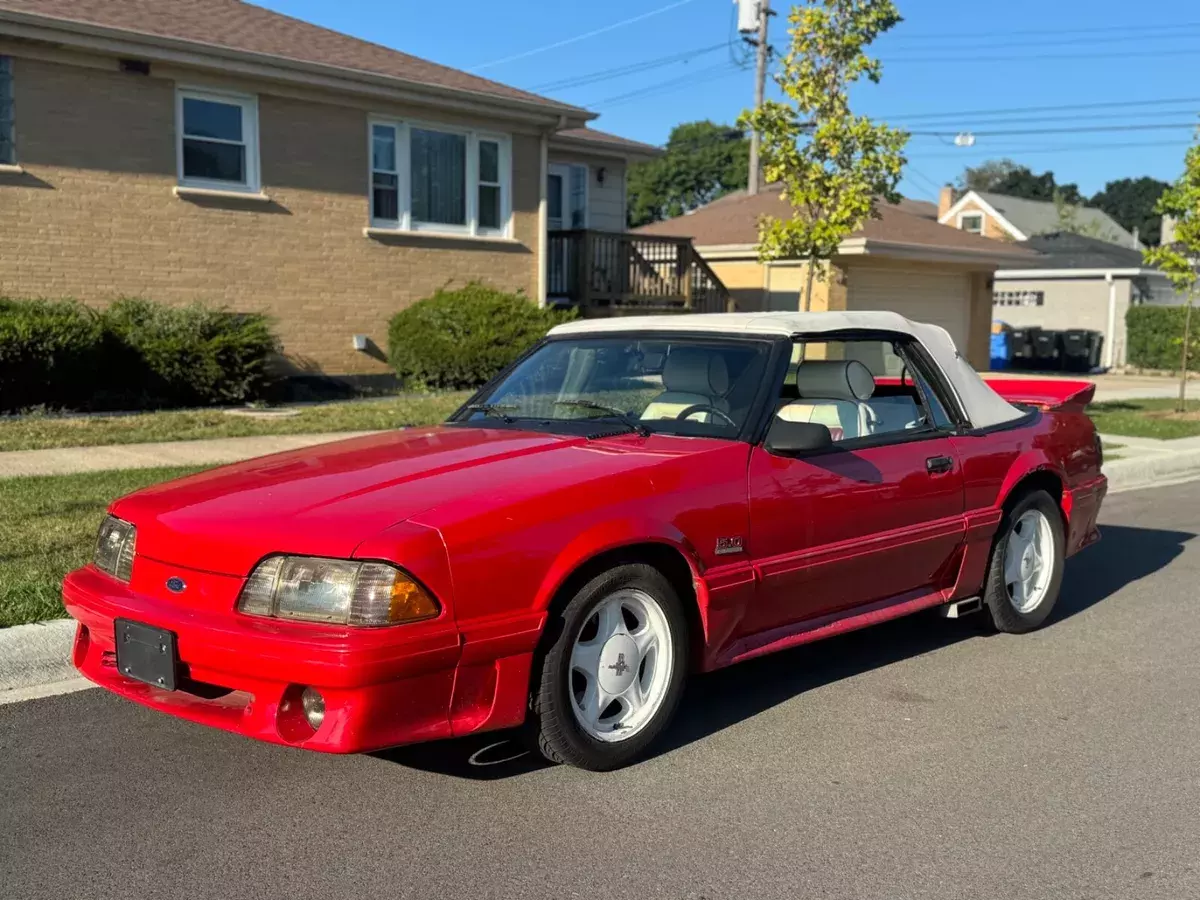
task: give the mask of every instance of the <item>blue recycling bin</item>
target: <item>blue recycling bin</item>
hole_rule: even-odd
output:
[[[990,368],[994,371],[1005,370],[1010,367],[1011,359],[1011,348],[1009,332],[1007,328],[1001,328],[990,335]]]

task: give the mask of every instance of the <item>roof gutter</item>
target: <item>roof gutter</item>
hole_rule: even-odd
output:
[[[205,68],[219,67],[222,73],[289,82],[385,99],[437,105],[441,107],[505,117],[544,125],[565,119],[571,127],[579,127],[598,116],[594,112],[552,101],[540,102],[457,88],[444,87],[357,69],[317,63],[181,39],[39,15],[0,9],[0,27],[5,35],[74,48]]]
[[[1048,269],[1000,269],[994,274],[998,280],[1043,279],[1098,278],[1107,279],[1116,278],[1165,277],[1162,272],[1154,269],[1136,268],[1104,268]]]
[[[664,154],[665,150],[647,145],[640,145],[634,142],[619,143],[597,139],[588,139],[557,134],[551,137],[551,145],[556,148],[585,150],[597,156],[605,156],[632,161],[646,161],[658,158]]]

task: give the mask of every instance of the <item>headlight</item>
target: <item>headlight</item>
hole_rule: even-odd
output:
[[[101,570],[125,582],[130,582],[135,549],[136,533],[136,526],[108,514],[101,525],[98,534],[93,563]]]
[[[437,615],[440,607],[428,592],[403,571],[389,564],[306,557],[272,557],[259,564],[246,581],[237,604],[239,611],[252,615],[362,626],[382,626],[426,619]]]

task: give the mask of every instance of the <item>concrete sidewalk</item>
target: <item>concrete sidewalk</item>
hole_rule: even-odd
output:
[[[378,432],[341,432],[333,433],[240,437],[202,440],[130,444],[87,447],[0,452],[0,478],[175,466],[208,466],[239,461],[269,454],[352,438]]]

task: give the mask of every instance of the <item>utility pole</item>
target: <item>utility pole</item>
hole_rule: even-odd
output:
[[[755,79],[755,109],[760,108],[764,101],[766,74],[769,55],[768,34],[768,23],[771,13],[768,0],[758,0],[758,20]],[[755,194],[759,191],[760,175],[759,150],[760,138],[758,132],[754,130],[750,137],[748,176],[748,194]]]

